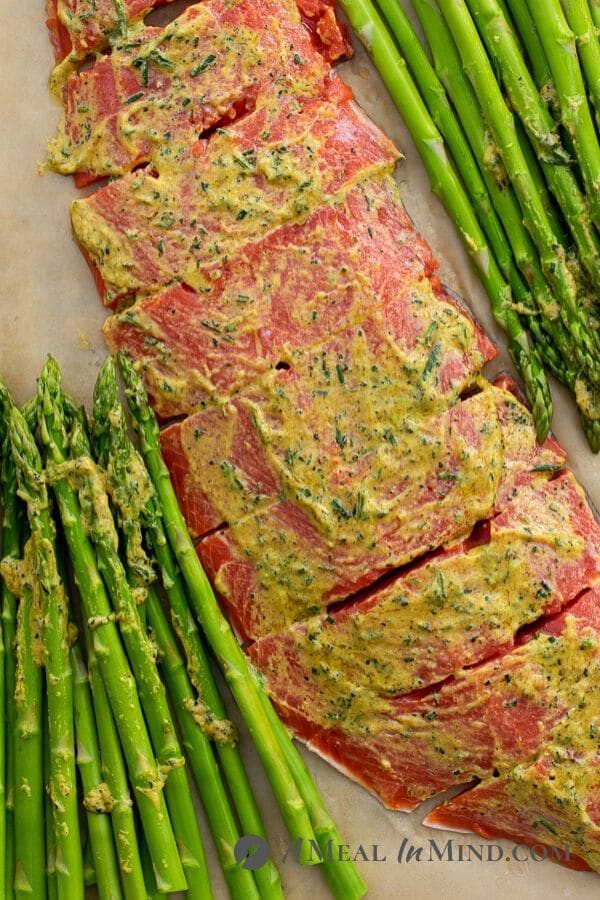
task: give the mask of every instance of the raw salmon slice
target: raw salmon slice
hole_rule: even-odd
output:
[[[354,485],[352,501],[340,493],[313,497],[314,481],[288,481],[279,473],[284,492],[266,499],[256,495],[257,512],[236,521],[234,516],[242,503],[254,500],[245,473],[231,464],[213,469],[213,484],[205,486],[213,507],[221,517],[226,507],[234,514],[227,530],[216,533],[199,543],[198,551],[241,635],[256,638],[310,615],[374,582],[380,575],[458,536],[468,534],[475,522],[491,514],[502,467],[502,437],[495,415],[493,397],[482,393],[443,413],[418,420],[417,442],[404,448],[401,434],[395,447],[382,440],[380,450],[382,468],[388,459],[391,476],[381,486],[376,481],[377,467],[372,465],[367,477]],[[406,468],[401,463],[403,451],[409,448],[413,458]],[[208,473],[211,468],[208,462],[201,471]]]
[[[385,177],[391,173],[398,155],[394,146],[351,101],[310,100],[300,106],[297,101],[285,96],[276,106],[264,105],[226,129],[218,129],[200,156],[190,155],[179,161],[169,160],[159,175],[140,170],[124,176],[71,206],[74,233],[101,280],[105,302],[154,292],[177,280],[200,292],[208,285],[210,272],[218,279],[222,265],[244,245],[263,239],[271,230],[305,221],[318,207],[341,202],[352,186],[371,175]]]
[[[114,43],[122,42],[131,32],[135,35],[144,17],[153,9],[173,2],[173,0],[46,0],[46,22],[57,63],[68,57],[82,58],[91,53],[99,51]],[[314,44],[319,48],[326,59],[333,61],[352,53],[343,28],[336,19],[333,0],[298,0],[297,6],[301,12],[303,25],[311,33]],[[281,17],[289,16],[292,21],[297,17],[296,8],[290,10],[285,0],[281,0]],[[266,1],[254,5],[259,9],[266,5]],[[229,6],[235,6],[235,2],[229,2]]]
[[[113,41],[126,39],[128,30],[138,24],[149,11],[157,7],[173,2],[173,0],[46,0],[46,21],[56,60],[59,62],[71,55],[81,59],[91,53],[103,49]]]
[[[598,746],[600,719],[596,687],[600,669],[599,637],[600,592],[596,589],[571,606],[563,616],[543,626],[541,634],[523,648],[524,653],[552,640],[537,678],[523,681],[531,696],[536,691],[541,705],[546,691],[546,716],[540,707],[539,719],[540,737],[536,753],[520,755],[516,765],[496,768],[496,778],[488,772],[479,785],[434,810],[426,819],[426,824],[476,832],[485,837],[506,837],[520,843],[549,848],[548,858],[576,868],[590,868],[600,872],[600,753]],[[528,721],[527,698],[525,698],[525,715],[514,719],[514,736],[535,723]],[[543,729],[550,709],[558,719],[552,728]],[[514,697],[516,710],[521,701],[517,692]]]
[[[292,478],[300,455],[282,435],[268,436],[258,426],[259,421],[243,394],[225,406],[193,415],[164,429],[161,435],[162,449],[173,479],[181,507],[192,536],[198,537],[228,522],[233,523],[245,514],[280,496],[287,486],[296,502],[313,503],[312,494],[304,496],[309,483]],[[502,471],[499,481],[492,476],[490,481],[497,484],[492,508],[499,511],[515,491],[538,473],[551,474],[563,468],[564,452],[549,438],[541,448],[537,443],[530,414],[510,391],[497,388],[491,392],[495,408],[492,418],[498,417],[502,444],[490,462],[496,469],[500,460]],[[399,478],[391,477],[392,491],[386,498],[385,485],[380,476],[377,481],[377,495],[387,502],[396,495],[403,504],[410,495],[406,490],[400,491],[398,485],[417,478],[415,471],[410,473],[396,460],[403,460],[406,454],[401,432],[397,431],[397,419],[394,413],[389,420],[381,418],[372,434],[372,453],[389,458],[393,474],[398,465]],[[441,477],[446,489],[439,491],[440,500],[453,486],[454,478],[450,470],[440,466]],[[350,379],[342,385],[333,384],[339,405],[346,406],[345,392],[352,389]],[[431,454],[425,462],[433,472],[436,466],[436,453],[429,451],[425,442],[421,452]],[[225,470],[230,473],[231,478],[217,486],[212,473]],[[339,493],[344,483],[334,474],[334,486],[338,492],[338,503],[349,505],[347,499]],[[361,428],[365,421],[359,404],[355,409],[355,428]],[[332,460],[340,459],[345,448],[335,441]],[[274,378],[276,392],[284,381],[285,371]],[[367,392],[352,391],[369,406]],[[271,459],[279,441],[279,467]],[[411,429],[422,424],[417,416],[412,419]],[[447,396],[448,406],[457,399],[455,393]],[[336,424],[333,419],[329,425],[335,435]],[[318,404],[322,398],[318,393],[314,399]],[[464,383],[469,383],[466,369]],[[438,452],[437,463],[443,457]]]
[[[195,411],[214,398],[226,398],[275,365],[290,363],[293,350],[313,344],[367,318],[381,306],[389,306],[386,315],[398,345],[411,352],[427,331],[447,330],[457,345],[465,344],[464,367],[473,371],[474,341],[486,360],[495,352],[479,328],[473,326],[442,292],[427,280],[435,267],[428,245],[415,233],[400,201],[394,180],[390,179],[365,181],[352,188],[340,204],[319,207],[303,224],[279,227],[262,240],[244,246],[222,266],[218,279],[208,279],[202,294],[178,285],[143,300],[107,320],[104,331],[109,348],[127,350],[136,360],[159,416],[167,418]]]
[[[64,111],[56,138],[48,144],[47,167],[64,174],[80,173],[79,184],[101,177],[120,175],[141,164],[151,162],[158,166],[167,158],[177,159],[186,148],[218,123],[224,125],[253,108],[259,95],[270,95],[276,98],[288,93],[298,97],[323,95],[330,66],[315,47],[308,30],[304,28],[294,0],[265,0],[258,5],[254,0],[210,0],[193,6],[164,28],[142,28],[115,45],[111,54],[100,59],[92,68],[70,74],[63,88]]]
[[[412,489],[418,484],[421,500],[442,499],[460,484],[460,439],[475,447],[483,442],[491,451],[484,495],[493,502],[502,465],[502,446],[492,396],[469,406],[468,410],[490,407],[491,422],[474,424],[483,434],[469,434],[467,413],[456,409],[448,421],[429,419],[456,403],[462,390],[471,384],[483,361],[472,324],[454,308],[437,300],[427,281],[418,289],[407,292],[425,326],[420,335],[396,329],[403,316],[396,314],[396,303],[390,302],[362,323],[310,348],[304,347],[289,353],[287,367],[273,369],[219,408],[197,413],[163,431],[163,448],[175,470],[184,514],[189,512],[184,498],[202,494],[201,507],[213,511],[204,522],[188,523],[196,535],[225,522],[233,523],[254,508],[262,493],[253,474],[260,468],[265,474],[263,480],[274,486],[270,496],[284,496],[303,509],[327,539],[346,540],[346,530],[352,534],[356,524],[376,520],[386,528],[395,509],[410,502]],[[214,472],[229,472],[226,483],[215,481]],[[445,325],[436,341],[438,321]],[[435,366],[427,364],[435,355]]]
[[[510,770],[515,763],[532,758],[562,720],[572,717],[584,733],[589,727],[589,713],[572,699],[583,688],[588,691],[599,665],[597,633],[588,638],[590,611],[597,615],[598,591],[571,605],[563,614],[519,640],[518,628],[558,609],[600,577],[599,530],[569,474],[547,483],[537,481],[516,497],[500,523],[493,522],[490,544],[445,552],[356,603],[260,640],[249,649],[284,720],[314,749],[368,788],[390,808],[411,809],[423,800],[450,787]],[[490,662],[459,671],[491,656]]]

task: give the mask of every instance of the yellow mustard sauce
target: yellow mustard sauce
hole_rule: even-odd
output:
[[[113,176],[123,174],[141,161],[150,161],[158,165],[165,160],[180,158],[189,143],[199,138],[204,130],[229,114],[233,105],[250,96],[255,85],[261,81],[261,93],[308,95],[315,94],[326,75],[326,66],[321,56],[315,52],[309,59],[303,59],[289,41],[289,33],[293,26],[299,27],[299,17],[295,3],[284,3],[289,16],[283,29],[280,22],[266,14],[261,31],[241,24],[224,25],[208,3],[198,5],[172,22],[163,30],[139,28],[128,31],[112,48],[110,67],[119,98],[119,108],[115,125],[107,126],[106,100],[89,90],[88,85],[94,86],[94,75],[72,73],[72,61],[62,62],[54,73],[53,84],[57,93],[70,75],[69,87],[72,92],[67,113],[62,115],[56,138],[49,142],[46,163],[48,168],[66,174],[87,171]],[[138,89],[124,88],[124,84],[136,84]],[[98,57],[106,67],[106,58]]]
[[[542,679],[546,694],[567,711],[547,735],[540,734],[540,747],[534,758],[509,766],[510,760],[499,761],[500,778],[485,778],[473,794],[473,806],[501,828],[504,821],[509,829],[516,814],[525,820],[541,842],[569,850],[571,854],[584,858],[593,869],[600,870],[600,828],[586,807],[591,801],[597,810],[597,796],[600,789],[600,709],[596,687],[600,672],[600,657],[598,635],[592,628],[576,628],[573,617],[567,616],[564,632],[557,637],[541,634],[519,651],[522,657],[531,661],[520,673],[520,684],[512,683],[513,701],[518,704],[520,695],[537,693],[537,682]],[[487,790],[492,790],[491,799],[486,796]]]
[[[111,294],[137,291],[148,293],[179,279],[201,292],[208,276],[200,267],[224,262],[243,243],[259,239],[278,226],[304,221],[319,204],[340,202],[355,183],[369,175],[384,176],[391,173],[395,158],[392,153],[365,165],[355,176],[349,176],[334,194],[326,192],[321,150],[337,125],[338,106],[324,102],[302,117],[302,107],[294,101],[289,108],[294,127],[284,145],[269,132],[268,120],[278,114],[280,104],[264,99],[267,125],[251,148],[234,129],[219,128],[203,156],[161,160],[159,178],[141,171],[126,175],[119,181],[118,206],[109,213],[124,229],[113,227],[92,198],[76,200],[70,209],[76,238],[93,260]],[[139,240],[151,262],[152,276],[139,269],[132,251]]]

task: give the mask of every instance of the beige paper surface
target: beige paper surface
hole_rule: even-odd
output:
[[[80,401],[89,401],[96,372],[105,355],[101,329],[104,314],[87,267],[70,234],[68,207],[76,192],[71,180],[50,174],[40,178],[36,168],[44,156],[45,140],[53,134],[60,110],[48,95],[47,80],[53,59],[44,27],[43,1],[3,0],[0,35],[1,183],[0,302],[0,370],[21,402],[33,393],[35,377],[49,351],[61,361],[67,385]],[[361,867],[372,898],[416,898],[420,900],[504,900],[513,896],[531,900],[588,900],[599,895],[600,880],[597,875],[572,872],[547,862],[519,862],[510,857],[511,844],[503,843],[507,854],[501,862],[429,862],[428,839],[435,838],[440,847],[453,836],[455,854],[459,843],[480,845],[480,839],[423,828],[420,823],[431,803],[409,816],[385,810],[378,801],[310,753],[303,754],[344,837],[354,853],[361,843],[370,857],[375,843],[386,862],[364,862]],[[492,322],[489,306],[450,222],[437,200],[431,195],[423,167],[400,118],[362,50],[358,49],[355,59],[341,69],[354,88],[359,102],[405,152],[397,174],[407,209],[436,252],[445,281],[466,299],[481,322],[502,348],[504,340]],[[555,385],[554,433],[569,453],[570,464],[596,504],[600,507],[600,462],[587,448],[573,404],[562,389]],[[243,747],[268,829],[273,857],[281,862],[286,848],[285,833],[256,759],[245,741]],[[318,871],[303,870],[290,860],[280,865],[287,897],[323,899],[330,896]],[[396,863],[398,849],[404,838],[414,845],[424,845],[422,862]],[[216,897],[228,896],[214,859],[211,863]],[[504,352],[489,368],[489,374],[511,366]],[[207,852],[214,856],[205,827]]]

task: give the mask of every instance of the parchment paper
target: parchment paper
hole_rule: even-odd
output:
[[[55,175],[38,176],[37,166],[44,156],[45,139],[53,135],[59,111],[47,92],[47,79],[53,60],[45,30],[43,1],[3,0],[0,33],[1,182],[0,305],[0,370],[20,402],[33,393],[35,379],[49,351],[60,360],[67,385],[80,401],[88,403],[96,373],[105,353],[101,330],[104,314],[87,267],[71,237],[68,207],[76,192],[71,180]],[[453,836],[455,854],[459,843],[480,845],[480,838],[426,829],[419,824],[432,803],[409,815],[387,811],[376,799],[304,749],[304,756],[353,854],[361,844],[372,858],[374,843],[387,861],[360,863],[372,898],[416,898],[420,900],[503,900],[512,896],[533,900],[591,900],[599,895],[600,879],[597,875],[572,872],[548,862],[519,862],[510,857],[511,844],[503,843],[506,858],[499,862],[429,862],[428,840],[435,837],[440,847]],[[487,300],[443,208],[431,194],[423,167],[399,116],[362,49],[358,47],[354,61],[343,65],[343,74],[355,89],[357,99],[406,154],[397,172],[407,210],[435,250],[445,281],[466,299],[486,329],[503,348],[503,337],[493,324]],[[288,842],[267,784],[247,739],[241,744],[268,828],[272,855],[280,864],[287,897],[300,899],[330,897],[319,871],[302,869],[290,858],[282,862]],[[575,406],[563,389],[553,384],[555,403],[554,432],[569,454],[569,463],[595,503],[600,507],[600,464],[588,449],[577,421]],[[398,849],[403,840],[425,847],[421,862],[396,863]],[[227,892],[213,857],[211,864],[216,898],[226,898]],[[512,367],[504,351],[487,373]],[[207,853],[214,857],[208,832],[203,822]]]

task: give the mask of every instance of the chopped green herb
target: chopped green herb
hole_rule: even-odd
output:
[[[431,374],[432,370],[440,364],[441,348],[440,343],[436,343],[432,349],[423,370],[422,376],[422,380],[424,380]]]
[[[557,837],[557,832],[555,828],[546,820],[542,818],[534,819],[533,826],[536,827],[540,825],[548,831]]]
[[[216,55],[212,54],[208,54],[206,58],[191,71],[191,76],[195,77],[203,72],[210,66],[214,63],[216,59]]]
[[[338,498],[333,498],[331,505],[334,512],[340,517],[347,520],[351,518],[351,514],[349,512],[337,499]]]

